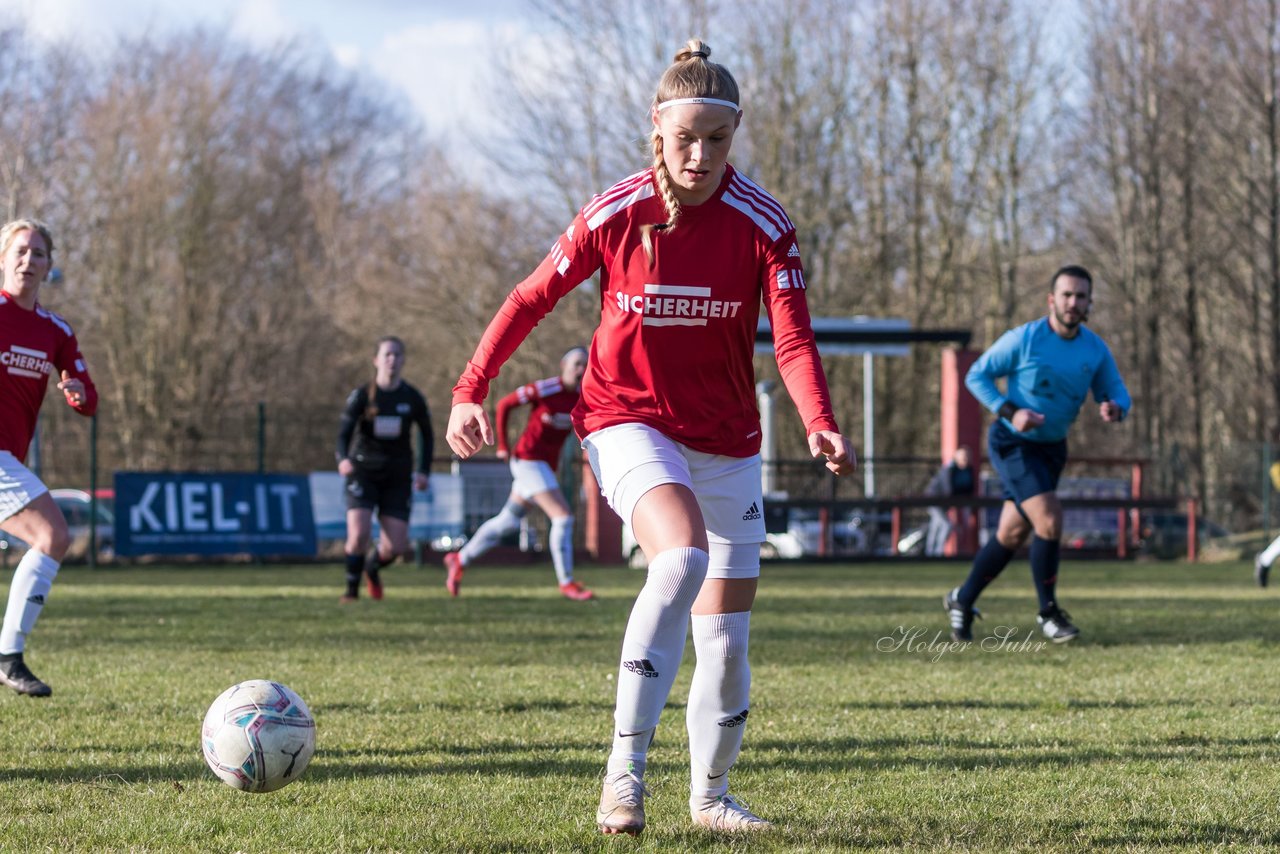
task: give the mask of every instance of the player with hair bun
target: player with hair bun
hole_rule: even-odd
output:
[[[15,569],[0,634],[0,681],[22,695],[49,697],[53,690],[31,672],[24,660],[25,643],[40,614],[70,542],[66,520],[43,482],[24,465],[51,374],[68,405],[82,415],[93,416],[99,399],[70,324],[38,303],[39,290],[52,268],[54,244],[49,227],[32,219],[17,219],[0,228],[0,477],[0,528],[30,545]]]
[[[766,830],[772,826],[729,793],[728,773],[739,755],[749,711],[748,633],[765,535],[761,481],[761,425],[755,397],[754,344],[761,302],[770,319],[779,371],[804,424],[811,453],[839,476],[855,470],[854,450],[837,428],[808,313],[804,274],[794,227],[780,203],[727,162],[741,118],[738,86],[727,69],[709,60],[710,47],[695,38],[680,49],[659,82],[650,111],[652,164],[589,200],[537,269],[507,296],[455,387],[446,440],[464,460],[495,439],[482,404],[499,369],[559,299],[598,273],[601,313],[573,420],[603,494],[632,530],[648,561],[648,577],[631,610],[621,649],[613,741],[596,818],[601,832],[639,834],[645,826],[645,773],[648,752],[691,628],[697,659],[686,710],[691,756],[690,812],[695,825],[725,832]]]
[[[567,598],[577,601],[591,600],[595,595],[574,579],[573,529],[574,517],[555,476],[564,442],[572,430],[571,413],[579,399],[579,387],[589,357],[585,348],[575,346],[561,357],[559,375],[522,386],[497,402],[497,454],[500,459],[509,459],[513,482],[511,495],[499,513],[482,524],[462,550],[445,554],[446,586],[452,596],[458,597],[464,569],[506,536],[518,531],[529,506],[539,507],[551,520],[550,541],[551,554],[560,591]],[[509,447],[507,426],[512,409],[524,405],[532,406],[526,426],[512,452]]]

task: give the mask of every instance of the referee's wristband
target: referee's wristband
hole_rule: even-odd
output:
[[[1006,400],[998,409],[998,414],[1003,418],[1011,420],[1014,415],[1018,411],[1018,407],[1011,401]]]

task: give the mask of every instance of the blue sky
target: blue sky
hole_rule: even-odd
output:
[[[484,94],[480,79],[468,71],[486,66],[494,46],[519,40],[531,30],[527,0],[362,0],[358,3],[335,0],[38,0],[0,0],[0,25],[20,19],[35,37],[46,40],[71,40],[93,55],[121,36],[203,23],[226,26],[235,36],[264,45],[299,36],[323,45],[342,66],[362,69],[398,88],[424,119],[431,134],[453,150],[465,145],[464,132]]]

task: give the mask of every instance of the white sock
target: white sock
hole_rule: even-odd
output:
[[[692,616],[692,629],[697,663],[691,683],[686,715],[691,757],[691,804],[708,806],[728,791],[728,772],[737,759],[741,746],[749,708],[750,672],[747,653],[749,632],[750,611],[725,614]]]
[[[468,565],[475,559],[481,556],[499,542],[502,538],[518,531],[520,527],[520,522],[526,513],[525,508],[516,501],[508,500],[499,513],[482,524],[458,553],[463,566]]]
[[[573,542],[574,516],[569,516],[552,519],[550,529],[550,540],[551,554],[557,578],[559,585],[567,584],[573,580]]]
[[[700,549],[685,547],[661,551],[649,564],[647,581],[634,603],[623,640],[615,714],[615,737],[607,770],[614,772],[633,766],[642,772],[645,756],[683,655],[691,607],[705,579],[709,560],[708,552]]]
[[[1260,555],[1260,560],[1264,565],[1269,567],[1273,564],[1277,557],[1280,557],[1280,536],[1277,536],[1270,544]]]
[[[0,654],[23,653],[26,637],[33,629],[60,566],[59,562],[35,549],[29,549],[15,568],[2,628],[0,628]]]

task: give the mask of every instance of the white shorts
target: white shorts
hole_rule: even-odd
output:
[[[521,460],[513,457],[508,461],[513,480],[512,489],[521,499],[529,500],[541,492],[560,489],[559,481],[548,463],[540,460]]]
[[[0,451],[0,522],[4,521],[20,511],[48,490],[38,477],[19,461],[10,451]]]
[[[760,456],[741,458],[697,452],[671,439],[646,424],[622,424],[591,433],[582,442],[602,492],[610,505],[628,525],[635,507],[643,495],[656,486],[666,483],[682,484],[695,495],[703,516],[712,558],[707,577],[718,578],[750,578],[759,576],[759,544],[765,540]]]

